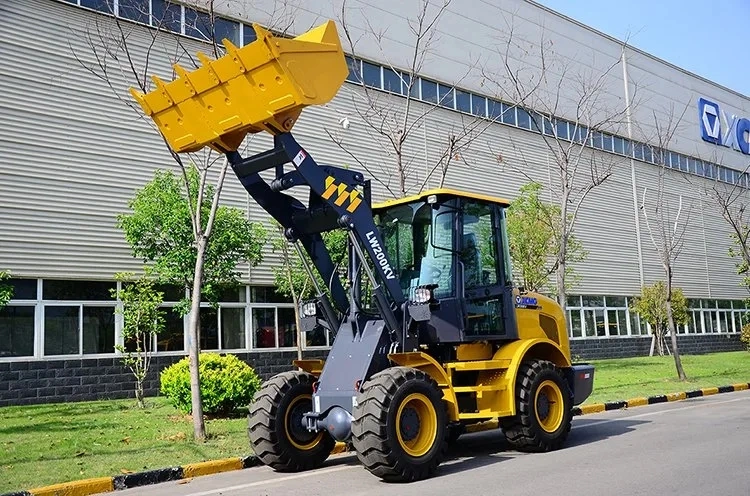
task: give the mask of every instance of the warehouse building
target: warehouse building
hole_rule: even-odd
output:
[[[560,154],[579,164],[577,189],[594,168],[609,178],[588,193],[579,210],[575,231],[588,256],[574,265],[578,276],[567,302],[573,352],[583,357],[624,356],[649,353],[649,329],[630,308],[641,287],[662,278],[663,271],[639,204],[653,200],[659,189],[674,212],[683,205],[684,247],[674,269],[675,283],[689,298],[691,321],[679,329],[681,346],[688,352],[738,349],[745,294],[729,253],[731,234],[717,207],[703,196],[707,188],[725,185],[750,186],[746,173],[750,104],[747,97],[663,61],[528,0],[506,1],[501,8],[479,0],[455,1],[443,11],[431,3],[425,19],[440,17],[416,54],[420,62],[414,78],[406,77],[415,63],[414,32],[421,2],[352,0],[343,3],[235,0],[215,3],[215,18],[205,12],[206,0],[181,3],[164,0],[5,0],[0,7],[0,268],[11,272],[14,297],[0,315],[0,405],[127,395],[130,388],[128,372],[119,362],[113,346],[122,340],[111,293],[115,272],[140,270],[116,224],[116,215],[127,211],[127,202],[159,169],[176,167],[155,130],[134,111],[127,88],[134,84],[130,62],[139,72],[172,79],[171,62],[189,67],[196,51],[212,53],[211,32],[242,47],[256,38],[251,22],[294,36],[330,18],[337,21],[351,71],[338,96],[328,105],[306,109],[293,132],[319,162],[361,168],[373,182],[375,201],[395,196],[402,189],[394,170],[395,152],[373,124],[375,115],[401,116],[409,93],[413,123],[402,149],[406,194],[439,185],[513,199],[530,178],[543,184],[549,199],[557,198]],[[279,258],[267,247],[261,266],[240,265],[244,287],[224,295],[219,309],[202,308],[202,349],[237,353],[265,375],[287,368],[297,353],[293,306],[274,289],[272,268]],[[169,312],[166,333],[156,341],[157,369],[186,354],[186,321]],[[222,194],[223,204],[243,209],[252,220],[269,221],[231,175]],[[327,335],[304,343],[308,354],[323,357],[329,344]],[[269,148],[268,135],[249,138],[245,154]],[[179,288],[165,288],[168,308],[183,296]],[[159,386],[156,376],[147,385],[152,393]]]

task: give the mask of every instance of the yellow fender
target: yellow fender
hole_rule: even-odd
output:
[[[503,395],[501,401],[506,404],[496,406],[497,411],[510,411],[512,416],[516,414],[515,385],[517,373],[523,361],[530,359],[537,359],[548,360],[560,367],[569,367],[571,363],[568,357],[554,341],[544,338],[536,338],[514,341],[498,349],[493,356],[493,360],[510,359],[510,364],[506,373],[507,388],[508,394]]]
[[[450,421],[458,421],[459,417],[456,396],[449,378],[444,368],[432,357],[422,352],[408,352],[406,353],[397,353],[389,354],[388,358],[397,365],[415,368],[420,370],[426,373],[435,380],[443,391],[444,397],[448,407],[448,416]]]

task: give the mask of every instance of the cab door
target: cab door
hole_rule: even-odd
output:
[[[461,233],[458,257],[460,268],[459,276],[464,302],[464,328],[462,340],[493,339],[509,338],[515,334],[514,306],[511,282],[507,276],[504,257],[508,252],[502,248],[507,241],[504,237],[503,220],[503,210],[495,204],[476,200],[464,199],[461,218]]]

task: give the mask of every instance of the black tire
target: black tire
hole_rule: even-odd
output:
[[[251,446],[262,463],[280,472],[297,472],[319,467],[330,455],[336,442],[326,430],[316,433],[309,432],[302,426],[296,427],[303,413],[312,410],[312,385],[316,378],[307,372],[297,371],[289,371],[276,375],[267,381],[256,394],[249,408],[249,416],[248,433]]]
[[[513,449],[525,452],[545,452],[557,449],[565,442],[571,429],[572,417],[572,400],[569,386],[559,370],[552,362],[541,360],[536,360],[529,362],[524,362],[519,369],[516,380],[516,415],[502,420],[501,424],[506,440]]]
[[[425,479],[434,474],[447,453],[447,411],[442,392],[435,381],[427,374],[419,370],[407,367],[392,367],[376,374],[364,385],[357,399],[357,406],[353,409],[352,434],[353,446],[360,461],[369,472],[387,482],[410,482]]]

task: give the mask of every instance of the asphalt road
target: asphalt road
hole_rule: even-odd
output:
[[[558,496],[571,495],[681,495],[750,496],[750,480],[747,475],[747,464],[750,459],[750,390],[676,402],[576,417],[567,447],[556,452],[541,454],[524,454],[508,450],[500,430],[462,436],[438,475],[432,479],[410,484],[387,484],[372,476],[358,463],[356,456],[348,454],[334,456],[319,470],[296,474],[277,474],[266,466],[196,478],[188,482],[174,482],[119,491],[117,495],[178,496],[324,495],[329,496],[374,495],[500,495],[504,496],[545,494]]]

